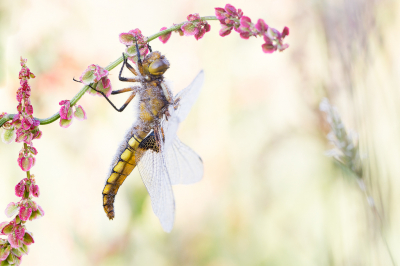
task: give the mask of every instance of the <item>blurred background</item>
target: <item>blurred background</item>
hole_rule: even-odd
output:
[[[42,195],[36,200],[46,212],[45,217],[26,224],[36,239],[28,255],[23,257],[23,265],[200,265],[219,266],[242,265],[392,265],[390,254],[380,234],[384,234],[394,260],[400,263],[400,162],[400,75],[399,0],[312,0],[252,1],[238,0],[231,3],[254,21],[262,17],[268,25],[281,30],[288,25],[291,34],[284,40],[291,46],[283,53],[265,54],[261,51],[262,38],[241,39],[235,32],[224,38],[219,37],[220,22],[211,20],[211,30],[200,41],[173,33],[166,45],[157,40],[151,42],[152,47],[166,55],[171,65],[165,76],[173,82],[175,93],[187,86],[202,68],[205,72],[205,83],[198,101],[177,134],[203,158],[205,172],[203,180],[196,184],[175,186],[176,218],[172,233],[165,233],[152,211],[149,197],[137,170],[128,177],[115,199],[116,218],[109,222],[102,208],[102,190],[110,162],[127,129],[136,116],[130,105],[124,113],[116,113],[104,99],[86,94],[79,102],[87,112],[88,121],[76,121],[67,129],[61,128],[57,122],[41,127],[43,138],[33,142],[39,153],[33,170]],[[224,7],[227,2],[218,0],[190,1],[57,0],[0,1],[0,112],[16,113],[15,94],[19,84],[20,56],[28,59],[27,65],[37,77],[30,81],[35,118],[47,118],[59,110],[58,101],[72,98],[82,87],[71,78],[78,78],[89,64],[98,64],[104,67],[119,57],[126,47],[118,41],[119,34],[139,27],[146,37],[155,33],[162,27],[185,21],[188,14],[214,15],[214,7]],[[324,152],[331,147],[325,138],[329,130],[318,108],[322,97],[327,97],[338,109],[347,128],[358,132],[364,163],[366,182],[381,215],[382,223],[371,209],[352,176],[342,171]],[[10,201],[18,201],[13,187],[25,176],[18,166],[17,159],[21,144],[15,143],[8,145],[0,142],[0,209],[4,209]],[[124,88],[128,84],[118,82],[118,66],[110,75],[114,90]],[[127,95],[113,96],[118,107],[124,102]],[[0,221],[8,220],[2,210]]]

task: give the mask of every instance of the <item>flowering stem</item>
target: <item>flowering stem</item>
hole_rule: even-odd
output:
[[[173,26],[165,30],[159,32],[150,36],[147,38],[147,42],[149,42],[161,36],[173,31],[180,29],[183,24],[187,22],[187,21],[180,23]],[[85,85],[72,99],[70,103],[71,106],[74,106],[76,104],[89,88],[89,86]],[[57,113],[50,117],[44,119],[34,118],[40,121],[40,125],[44,125],[49,124],[59,119],[60,115],[58,111]],[[109,71],[110,71],[119,65],[123,61],[123,57],[121,56],[116,60],[108,65],[108,66],[104,68]],[[0,119],[0,127],[6,122],[12,119],[14,119],[13,118],[15,114],[8,114],[6,115]],[[208,20],[219,20],[214,16],[203,16],[205,17],[201,17],[201,20],[207,21]]]

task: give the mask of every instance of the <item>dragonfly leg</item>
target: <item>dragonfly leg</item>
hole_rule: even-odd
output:
[[[125,58],[124,52],[122,55],[124,60],[123,59],[123,64],[119,73],[119,79],[120,81],[131,82],[140,82],[140,78],[136,77],[137,78],[128,78],[122,77],[122,72],[125,65],[126,65],[129,70],[135,75],[137,76],[138,74],[134,68],[127,62],[127,58]]]
[[[138,86],[117,90],[111,92],[112,95],[117,94],[119,94],[125,92],[132,91],[131,95],[129,97],[123,105],[119,108],[116,107],[106,95],[102,92],[98,90],[97,90],[90,85],[89,86],[90,88],[103,95],[103,96],[116,111],[121,112],[122,112],[135,96],[137,92],[140,87]],[[73,79],[75,81],[81,83],[80,81]]]

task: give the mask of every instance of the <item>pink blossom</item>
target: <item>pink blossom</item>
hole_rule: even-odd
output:
[[[197,14],[191,14],[187,16],[188,21],[184,23],[181,27],[182,32],[187,36],[193,36],[193,34],[196,40],[197,40],[201,39],[204,35],[205,33],[210,31],[211,27],[205,20],[201,20],[201,19],[200,15],[196,13]]]

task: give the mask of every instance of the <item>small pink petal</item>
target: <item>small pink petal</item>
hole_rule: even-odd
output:
[[[38,130],[33,136],[33,139],[40,139],[42,136],[42,131]]]
[[[6,260],[9,255],[11,250],[11,246],[9,245],[4,246],[0,247],[0,262]]]
[[[8,235],[8,240],[12,248],[17,248],[21,247],[22,243],[21,240],[18,239],[14,233]]]
[[[29,218],[32,212],[32,208],[28,208],[24,206],[22,206],[20,207],[19,216],[22,221],[27,221]]]
[[[23,196],[25,189],[25,184],[24,180],[21,180],[15,187],[15,192],[16,196],[21,197]]]
[[[84,71],[80,77],[80,81],[85,85],[88,85],[95,82],[98,77],[95,75],[96,65],[92,64],[93,65],[88,66],[88,68]]]
[[[232,26],[222,25],[221,25],[222,27],[219,32],[219,35],[222,37],[224,37],[230,34],[232,29]]]
[[[69,119],[68,121],[68,119],[64,119],[60,118],[60,120],[59,125],[64,128],[67,128],[72,124],[73,118]]]
[[[246,28],[250,28],[250,27],[252,23],[251,24],[251,20],[250,18],[246,16],[242,16],[240,20],[240,24],[241,26]]]
[[[121,33],[119,36],[119,38],[120,42],[126,45],[130,45],[134,44],[135,38],[135,36],[131,33]]]
[[[244,39],[249,39],[250,35],[250,32],[244,31],[243,30],[240,34],[240,37]]]
[[[33,113],[33,106],[31,105],[29,105],[25,107],[25,110],[28,115],[32,115]]]
[[[225,16],[226,12],[225,9],[217,7],[216,9],[215,7],[215,14],[217,18],[217,19],[222,20],[223,20],[227,17]]]
[[[23,171],[28,171],[32,168],[33,164],[33,158],[31,157],[19,157],[18,159],[18,163],[20,167]]]
[[[24,243],[22,244],[29,245],[31,244],[34,243],[34,240],[31,234],[32,233],[30,233],[26,231],[22,241]]]
[[[192,21],[199,20],[201,19],[198,13],[194,13],[196,14],[191,14],[187,16],[188,21]]]
[[[22,240],[25,234],[25,228],[24,228],[20,225],[19,225],[15,227],[14,231],[15,235],[18,239]]]
[[[188,22],[184,23],[181,27],[182,32],[183,31],[186,36],[191,36],[197,34],[199,30],[194,24],[190,22]]]
[[[170,37],[172,32],[169,32],[169,33],[162,35],[159,37],[158,37],[160,41],[164,44],[168,41]],[[164,27],[159,30],[161,31],[168,29],[166,28],[168,27]]]
[[[39,197],[40,193],[39,186],[37,185],[32,184],[30,187],[30,194],[34,196],[35,197]]]
[[[194,36],[196,40],[199,40],[200,39],[205,35],[206,31],[204,28],[203,29],[199,29],[201,30],[196,34],[194,35],[196,36]]]
[[[12,202],[8,204],[5,211],[6,216],[10,218],[11,217],[15,215],[17,213],[18,213],[19,208],[18,204],[16,204]]]
[[[237,12],[236,8],[232,5],[230,4],[226,4],[225,8],[226,12],[230,14],[232,16],[237,16]]]
[[[255,26],[255,27],[262,35],[266,30],[267,32],[268,26],[263,19],[259,19]]]
[[[262,49],[264,53],[274,53],[272,52],[276,51],[277,48],[271,43],[265,43],[262,45]]]
[[[4,143],[9,144],[15,140],[17,135],[14,127],[13,127],[9,129],[3,129],[1,133],[1,138]]]
[[[12,220],[11,222],[4,226],[2,230],[1,231],[2,234],[4,235],[8,235],[12,233],[13,231],[13,229],[15,224]]]
[[[207,32],[209,32],[211,29],[210,23],[209,25],[206,21],[206,25],[205,23],[204,28],[206,31]]]
[[[86,113],[83,108],[79,105],[76,106],[76,111],[74,113],[75,118],[77,118],[79,120],[86,120],[87,118]]]
[[[289,28],[285,26],[282,32],[282,38],[284,38],[289,35]]]
[[[2,233],[3,229],[10,223],[6,221],[1,223],[0,224],[0,235],[4,235],[4,233]]]

